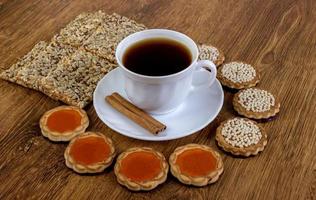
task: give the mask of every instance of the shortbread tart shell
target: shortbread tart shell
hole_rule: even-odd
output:
[[[221,66],[224,62],[225,61],[225,57],[224,53],[220,50],[218,50],[219,52],[218,58],[214,61],[214,63],[217,67]]]
[[[111,139],[98,132],[86,132],[84,133],[79,135],[73,139],[71,141],[67,147],[64,153],[65,163],[68,168],[72,169],[76,172],[79,173],[96,173],[103,172],[107,167],[111,165],[116,155],[114,145]],[[84,137],[102,137],[109,146],[110,148],[110,153],[107,159],[101,162],[95,163],[90,165],[86,165],[80,164],[74,160],[70,154],[70,150],[72,146],[76,140]]]
[[[237,156],[241,156],[248,157],[253,155],[257,155],[259,152],[263,151],[267,143],[267,136],[266,132],[262,126],[255,122],[251,120],[244,118],[242,119],[250,121],[252,122],[259,127],[262,136],[258,143],[254,145],[252,145],[248,147],[241,148],[232,146],[232,145],[227,142],[226,141],[222,134],[222,130],[224,126],[230,119],[223,121],[217,129],[216,131],[216,135],[215,139],[216,139],[218,145],[225,151]]]
[[[170,170],[173,176],[174,176],[181,182],[188,185],[192,185],[201,187],[215,182],[218,180],[223,171],[224,167],[220,154],[212,149],[212,148],[205,145],[195,144],[191,143],[193,144],[189,144],[176,148],[175,151],[171,154],[169,158]],[[179,167],[176,163],[177,157],[183,152],[189,149],[195,149],[197,148],[202,149],[211,152],[216,159],[217,161],[217,166],[215,170],[204,176],[194,177],[186,175],[182,173]]]
[[[240,90],[240,91],[235,94],[234,93],[233,102],[233,107],[238,113],[239,114],[248,118],[257,119],[266,119],[275,116],[280,110],[280,105],[279,101],[275,98],[275,103],[270,109],[270,110],[262,112],[255,112],[247,110],[238,102],[239,96],[239,94],[244,90]]]
[[[256,76],[250,81],[240,83],[236,82],[234,82],[230,80],[223,76],[222,71],[221,73],[222,69],[223,65],[221,66],[220,66],[218,70],[217,77],[221,83],[223,85],[230,88],[235,89],[241,89],[253,87],[257,85],[259,83],[260,79],[260,74],[257,69],[256,72]],[[241,61],[237,61],[235,62],[239,62]]]
[[[117,178],[117,180],[120,184],[125,186],[130,190],[135,191],[139,191],[144,190],[142,191],[147,191],[151,190],[155,188],[160,184],[166,181],[168,172],[169,170],[169,166],[163,154],[151,148],[147,147],[135,147],[129,149],[118,156],[114,169],[114,172]],[[134,152],[138,152],[139,151],[145,151],[150,152],[154,154],[160,159],[161,159],[161,171],[154,179],[147,181],[143,181],[141,182],[132,180],[120,173],[121,166],[121,162],[125,157]]]
[[[89,121],[88,117],[86,113],[83,109],[73,106],[59,106],[44,113],[40,120],[40,126],[42,134],[45,137],[52,141],[69,141],[76,136],[80,134],[85,132],[86,129],[89,125]],[[80,114],[81,118],[81,124],[74,130],[69,131],[61,133],[54,131],[50,130],[48,126],[47,125],[47,120],[50,115],[55,112],[60,110],[72,110],[76,111]]]

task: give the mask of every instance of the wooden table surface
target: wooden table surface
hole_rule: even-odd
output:
[[[67,143],[52,143],[41,135],[38,123],[41,116],[44,112],[61,104],[38,92],[0,80],[0,199],[32,198],[55,199],[316,199],[316,131],[315,127],[316,107],[316,12],[314,0],[241,0],[229,1],[207,0],[194,1],[172,0],[92,0],[73,1],[69,0],[50,1],[30,0],[0,0],[0,71],[7,68],[31,49],[34,44],[41,40],[48,40],[79,13],[86,11],[95,11],[100,9],[108,13],[116,12],[134,19],[152,28],[170,28],[187,34],[198,42],[209,43],[221,49],[225,54],[228,61],[240,60],[253,64],[260,70],[262,77],[259,86],[272,92],[281,102],[281,111],[276,120],[263,124],[268,133],[268,144],[263,152],[257,156],[245,159],[232,157],[217,148],[214,139],[215,131],[220,122],[234,115],[232,108],[232,94],[225,91],[225,101],[224,106],[217,119],[201,131],[191,136],[167,142],[147,142],[131,139],[112,131],[98,119],[92,104],[86,107],[90,120],[89,130],[100,131],[113,139],[119,152],[135,146],[149,146],[161,151],[167,157],[178,146],[193,142],[212,146],[220,152],[223,158],[225,169],[223,174],[217,183],[201,188],[184,186],[170,175],[165,183],[152,191],[134,193],[119,185],[113,172],[113,165],[102,174],[86,176],[78,175],[65,166],[63,155]]]

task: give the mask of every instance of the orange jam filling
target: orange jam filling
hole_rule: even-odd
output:
[[[66,109],[62,110],[59,110],[52,113],[51,113],[47,119],[47,125],[50,130],[62,133],[75,130],[77,127],[81,125],[81,120],[82,118],[79,112],[74,110],[71,110]]]
[[[187,175],[193,177],[204,176],[208,174],[212,171],[216,169],[217,161],[217,160],[213,155],[211,152],[202,149],[196,148],[194,149],[189,149],[184,151],[180,154],[179,154],[177,158],[176,163],[179,167],[181,172],[185,175]]]
[[[72,158],[79,164],[85,165],[89,165],[94,164],[105,161],[109,156],[111,151],[109,144],[102,137],[90,136],[88,137],[84,137],[76,139],[72,145],[69,153]]]
[[[151,180],[158,176],[161,171],[161,162],[160,158],[155,155],[154,153],[145,151],[137,151],[139,152],[134,152],[127,155],[121,162],[121,166],[120,173],[132,180],[135,181],[139,182]]]

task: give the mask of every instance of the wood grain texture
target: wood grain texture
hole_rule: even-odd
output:
[[[219,150],[224,159],[225,171],[217,183],[203,188],[188,187],[180,183],[169,174],[167,182],[150,192],[133,193],[118,184],[113,171],[113,166],[100,175],[90,176],[78,175],[65,166],[63,154],[67,143],[53,143],[41,136],[38,121],[44,112],[61,104],[37,92],[0,80],[0,199],[25,199],[30,198],[39,199],[117,199],[316,199],[316,99],[316,7],[314,0],[242,0],[236,1],[202,0],[198,1],[170,0],[121,0],[113,1],[107,0],[81,1],[61,0],[51,1],[29,0],[0,0],[0,71],[7,68],[31,49],[34,44],[41,40],[48,40],[72,19],[83,11],[95,11],[100,9],[109,13],[116,12],[136,20],[152,28],[160,27],[173,29],[186,33],[198,42],[209,43],[221,49],[227,55],[227,61],[241,60],[257,66],[263,76],[259,86],[274,93],[281,102],[281,111],[277,119],[264,125],[268,133],[268,144],[265,150],[258,156],[245,159],[235,158]],[[113,139],[119,152],[135,146],[148,146],[160,151],[167,157],[178,146],[193,142],[209,145],[218,150],[214,141],[215,131],[220,122],[234,115],[231,102],[233,94],[226,92],[224,107],[216,120],[198,133],[185,138],[166,142],[145,142],[127,138],[116,133],[104,125],[97,117],[92,104],[86,108],[91,124],[88,130],[102,132]]]

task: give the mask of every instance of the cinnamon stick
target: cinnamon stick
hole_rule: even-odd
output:
[[[115,98],[126,107],[130,109],[130,110],[138,115],[143,117],[150,122],[155,126],[164,130],[166,129],[166,126],[160,122],[155,119],[151,116],[141,109],[137,107],[136,106],[125,99],[120,95],[116,92],[115,92],[111,95]]]
[[[154,134],[157,134],[162,131],[166,129],[166,126],[152,117],[142,110],[131,103],[125,99],[120,95],[117,93],[113,93],[112,95],[108,96],[105,98],[108,103],[114,108],[132,120],[139,125],[146,129],[150,132]]]

